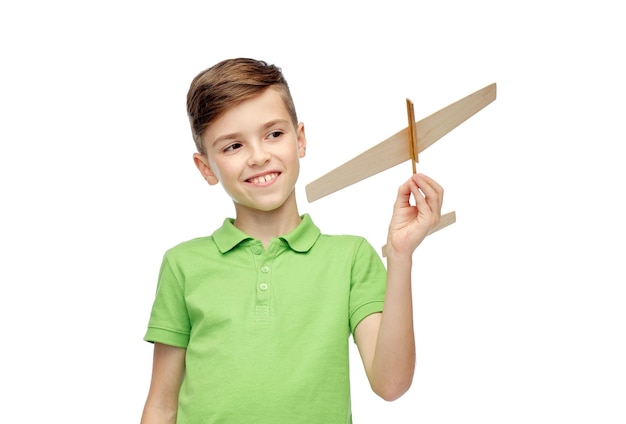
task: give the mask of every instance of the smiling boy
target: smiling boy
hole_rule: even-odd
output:
[[[199,74],[192,82],[188,95],[187,108],[196,148],[194,163],[209,185],[221,184],[233,201],[236,218],[228,218],[212,235],[184,242],[165,252],[145,340],[154,343],[152,378],[141,424],[158,423],[287,423],[336,424],[352,423],[348,361],[349,337],[352,333],[373,391],[386,400],[395,400],[407,391],[412,381],[415,363],[411,286],[412,253],[439,220],[444,191],[433,179],[417,173],[399,187],[387,238],[387,270],[369,243],[359,236],[334,236],[321,233],[308,214],[299,214],[295,192],[300,160],[306,152],[305,126],[298,121],[289,89],[280,69],[264,62],[243,58],[226,60]]]

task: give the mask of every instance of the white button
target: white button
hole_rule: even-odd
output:
[[[268,285],[265,283],[261,283],[259,286],[260,290],[265,291],[268,289]]]
[[[261,267],[261,271],[265,273],[269,272],[269,267],[265,265]]]

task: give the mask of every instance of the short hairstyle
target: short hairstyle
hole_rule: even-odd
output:
[[[298,122],[294,103],[287,83],[280,68],[262,61],[246,58],[236,58],[222,61],[198,74],[192,81],[187,96],[187,111],[195,144],[199,153],[206,154],[202,138],[208,126],[229,109],[243,101],[259,95],[271,86],[278,89],[294,125],[297,126]]]

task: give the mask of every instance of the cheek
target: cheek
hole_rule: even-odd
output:
[[[211,161],[210,160],[209,165],[211,168],[212,173],[219,179],[221,180],[223,175],[228,173],[228,167],[224,165],[226,164],[220,163],[219,164],[215,161]]]

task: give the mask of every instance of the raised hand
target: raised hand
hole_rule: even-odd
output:
[[[387,256],[393,255],[410,256],[427,235],[431,229],[439,223],[443,199],[443,188],[431,178],[423,174],[417,173],[399,187],[391,221],[389,227],[387,243]],[[414,206],[410,201],[412,195],[415,201]]]

